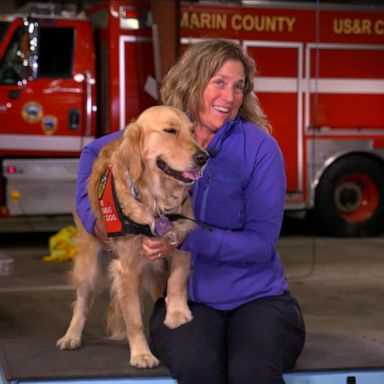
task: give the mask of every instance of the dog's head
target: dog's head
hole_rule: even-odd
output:
[[[202,170],[208,159],[208,153],[195,142],[193,135],[193,124],[184,113],[174,107],[156,106],[148,109],[141,113],[137,120],[126,128],[119,150],[120,161],[125,161],[131,176],[134,181],[138,180],[144,173],[153,177],[161,177],[175,180],[180,184],[187,185],[192,183],[200,177]]]

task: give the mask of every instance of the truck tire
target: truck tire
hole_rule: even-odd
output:
[[[384,229],[384,167],[379,160],[362,155],[351,155],[339,159],[329,167],[321,177],[315,193],[315,215],[317,228],[322,233],[334,236],[344,237],[361,236],[373,236],[379,234]]]

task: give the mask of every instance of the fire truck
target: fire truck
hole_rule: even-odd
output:
[[[255,59],[258,71],[253,87],[270,121],[285,158],[287,179],[286,211],[298,213],[313,213],[318,229],[333,236],[369,236],[379,234],[384,228],[384,9],[379,7],[344,6],[328,4],[250,1],[222,2],[191,1],[175,2],[177,19],[168,21],[166,14],[159,24],[154,16],[153,1],[111,1],[92,2],[81,12],[67,10],[59,14],[53,9],[35,7],[21,14],[3,15],[0,19],[0,203],[2,216],[55,215],[68,214],[72,209],[79,152],[96,137],[123,128],[145,108],[158,103],[158,85],[162,75],[159,64],[166,48],[171,45],[178,54],[191,44],[203,39],[219,37],[236,41]],[[173,32],[164,33],[166,24],[177,26]]]

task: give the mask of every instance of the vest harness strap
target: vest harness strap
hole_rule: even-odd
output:
[[[172,222],[181,219],[194,220],[183,215],[179,214],[171,214],[161,215],[155,222],[155,233],[152,232],[149,225],[136,223],[124,214],[119,204],[116,194],[111,164],[100,179],[98,190],[99,205],[104,223],[109,237],[114,237],[123,236],[127,234],[142,234],[149,237],[162,236],[172,229]]]

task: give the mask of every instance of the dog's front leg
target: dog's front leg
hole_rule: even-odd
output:
[[[140,266],[140,261],[127,263],[124,255],[122,259],[113,261],[113,285],[114,293],[117,297],[126,327],[126,332],[130,350],[130,364],[140,368],[151,368],[159,365],[159,361],[151,352],[145,335],[141,299],[141,294],[142,272]]]
[[[166,326],[172,329],[191,321],[193,317],[187,302],[187,282],[190,272],[190,261],[191,257],[190,253],[175,249],[169,258],[170,268],[170,274],[168,279],[166,303],[167,307],[166,316],[164,323]]]
[[[78,226],[79,233],[78,252],[74,262],[72,274],[72,282],[76,288],[76,299],[73,305],[73,312],[70,324],[64,336],[57,341],[56,345],[61,349],[78,349],[81,345],[82,333],[87,319],[89,310],[92,305],[95,298],[102,291],[105,286],[105,271],[102,266],[102,258],[105,257],[102,245],[93,237],[86,233],[84,229]]]
[[[67,331],[63,337],[57,341],[56,345],[62,350],[67,349],[76,349],[80,348],[81,344],[81,339],[82,333],[87,317],[91,300],[91,289],[86,282],[78,287],[76,294],[76,299],[73,306],[73,313],[71,321]]]

